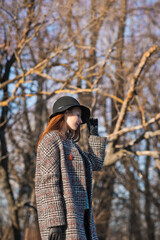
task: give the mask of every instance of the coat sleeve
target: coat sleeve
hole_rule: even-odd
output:
[[[92,135],[89,137],[88,148],[88,155],[89,159],[92,164],[93,171],[97,171],[102,169],[103,165],[105,154],[106,139],[105,137],[101,137]]]
[[[59,137],[55,134],[53,135],[44,137],[44,138],[40,144],[38,149],[38,153],[37,159],[39,159],[39,164],[37,163],[39,166],[39,178],[38,183],[36,183],[38,189],[37,197],[36,201],[39,206],[38,216],[39,214],[41,219],[42,216],[45,226],[48,227],[57,226],[66,224],[65,217],[65,211],[63,197],[61,184],[60,169],[60,151],[58,145]]]

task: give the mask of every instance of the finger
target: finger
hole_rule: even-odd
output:
[[[48,240],[52,240],[52,233],[51,233],[48,238]]]
[[[93,123],[94,126],[98,125],[98,119],[93,119],[92,123]]]
[[[61,234],[59,234],[58,239],[59,240],[61,240]]]
[[[58,240],[59,238],[59,234],[56,234],[54,240]]]
[[[54,233],[52,233],[50,239],[51,240],[58,240],[58,235]]]

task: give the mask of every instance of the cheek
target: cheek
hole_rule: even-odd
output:
[[[72,116],[68,116],[67,121],[66,121],[68,125],[71,125],[73,122],[73,117]]]

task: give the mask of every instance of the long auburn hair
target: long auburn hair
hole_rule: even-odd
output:
[[[46,128],[42,133],[40,136],[37,146],[37,150],[40,143],[44,137],[47,133],[53,131],[57,131],[59,134],[62,140],[63,138],[64,140],[68,138],[69,137],[71,137],[75,142],[79,141],[80,137],[80,127],[79,125],[76,131],[74,131],[70,129],[68,131],[68,128],[66,124],[65,135],[64,134],[62,131],[62,129],[65,123],[64,118],[64,113],[60,113],[62,114],[59,114],[50,119],[49,120],[49,121]]]

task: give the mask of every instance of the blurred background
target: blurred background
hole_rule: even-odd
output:
[[[0,148],[0,240],[40,240],[34,190],[34,179],[37,141],[48,121],[48,117],[51,112],[54,101],[61,96],[66,95],[75,97],[83,104],[87,105],[91,110],[92,116],[99,118],[99,136],[106,136],[108,140],[103,170],[94,174],[94,194],[93,207],[98,236],[100,240],[160,240],[160,234],[160,101],[160,2],[156,0],[28,0],[0,0]],[[79,144],[86,152],[87,134],[86,127],[83,127]]]

